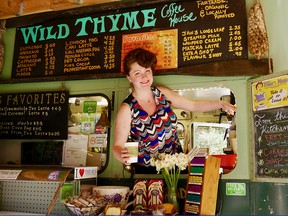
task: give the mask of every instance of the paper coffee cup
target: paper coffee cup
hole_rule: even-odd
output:
[[[127,162],[132,163],[137,163],[138,161],[138,142],[126,142],[124,145],[124,147],[128,150],[130,157],[129,161]]]

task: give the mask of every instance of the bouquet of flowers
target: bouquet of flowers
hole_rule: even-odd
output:
[[[189,163],[196,154],[197,154],[198,150],[197,148],[193,148],[188,154],[182,153],[169,154],[163,153],[159,153],[154,155],[151,159],[150,163],[151,165],[156,167],[157,172],[159,173],[161,172],[164,178],[166,184],[168,188],[173,187],[177,187],[179,176],[181,171],[186,169]]]
[[[155,166],[158,173],[161,172],[164,178],[167,187],[168,193],[168,202],[173,203],[175,206],[177,213],[179,209],[177,198],[177,187],[180,174],[181,171],[186,169],[189,163],[195,156],[198,153],[199,149],[195,148],[188,153],[189,154],[179,153],[172,154],[160,153],[156,154],[151,158],[150,163],[153,166]]]

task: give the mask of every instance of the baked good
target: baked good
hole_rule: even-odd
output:
[[[109,205],[106,205],[104,212],[105,215],[121,215],[121,208],[122,207],[113,205],[107,204]]]
[[[160,207],[164,207],[165,211],[164,212],[165,215],[172,215],[176,213],[177,213],[176,210],[176,208],[174,204],[170,203],[164,203],[160,204]]]
[[[152,215],[152,210],[146,207],[141,207],[143,208],[138,208],[133,210],[133,211],[130,212],[130,215]]]

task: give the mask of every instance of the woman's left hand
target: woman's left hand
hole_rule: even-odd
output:
[[[236,106],[229,103],[225,101],[220,101],[221,105],[221,109],[227,113],[229,115],[234,115],[234,113],[236,110],[237,109]]]

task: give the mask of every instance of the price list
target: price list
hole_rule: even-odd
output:
[[[156,70],[178,69],[194,65],[227,60],[244,59],[248,58],[247,41],[247,24],[245,0],[221,0],[213,1],[209,0],[195,1],[184,0],[175,2],[169,1],[153,5],[143,5],[143,8],[125,7],[114,10],[94,12],[73,17],[54,19],[38,25],[18,28],[16,33],[12,73],[12,78],[22,78],[62,76],[67,78],[71,75],[77,75],[81,79],[82,75],[109,74],[109,78],[114,72],[116,78],[123,70],[122,60],[129,50],[141,47],[157,54],[157,61]]]
[[[104,36],[104,69],[114,69],[115,67],[115,36]]]
[[[164,68],[171,68],[173,65],[172,66],[173,50],[173,41],[170,37],[166,37],[163,42],[164,44],[164,57],[163,62]]]
[[[45,44],[45,49],[44,54],[45,58],[45,76],[47,76],[54,75],[56,60],[55,53],[54,49],[56,45],[55,43],[51,43],[49,44]]]
[[[64,67],[63,72],[66,73],[79,72],[97,70],[95,69],[100,69],[101,67],[97,62],[97,56],[99,56],[100,50],[99,44],[99,40],[96,36],[92,38],[85,39],[66,41],[65,44]]]
[[[43,49],[43,45],[33,45],[29,46],[24,46],[19,48],[19,52],[17,61],[16,61],[14,66],[16,67],[15,74],[16,77],[20,77],[31,76],[33,71],[40,65],[42,64],[41,54]]]
[[[243,52],[242,41],[241,30],[241,26],[239,25],[235,25],[233,26],[229,26],[229,52],[230,52],[235,55],[240,57],[241,56],[243,55],[242,50]]]
[[[157,54],[157,62],[156,69],[177,68],[178,64],[176,56],[178,55],[178,29],[173,29],[169,30],[150,32],[146,32],[134,34],[124,35],[122,39],[122,57],[126,55],[132,49],[140,47],[151,51]]]
[[[206,29],[201,30],[187,31],[182,32],[183,40],[182,44],[183,56],[183,61],[190,61],[194,60],[203,59],[220,58],[222,57],[222,53],[221,46],[222,38],[225,32],[225,27],[220,28]]]
[[[182,44],[182,50],[179,50],[179,61],[182,61],[181,65],[188,66],[197,63],[203,63],[228,59],[247,58],[247,50],[243,48],[246,42],[244,38],[246,29],[246,24],[244,27],[242,21],[236,19],[239,14],[239,5],[231,4],[227,0],[215,1],[204,0],[202,1],[196,1],[196,6],[199,11],[198,13],[193,15],[198,18],[195,21],[195,25],[190,28],[183,28],[181,32],[181,38],[183,39],[178,42]]]
[[[0,95],[1,101],[0,114],[1,118],[0,123],[0,138],[3,139],[19,139],[36,138],[59,139],[59,138],[63,139],[67,138],[68,122],[68,100],[69,96],[67,92],[47,92],[41,93],[18,93]]]

